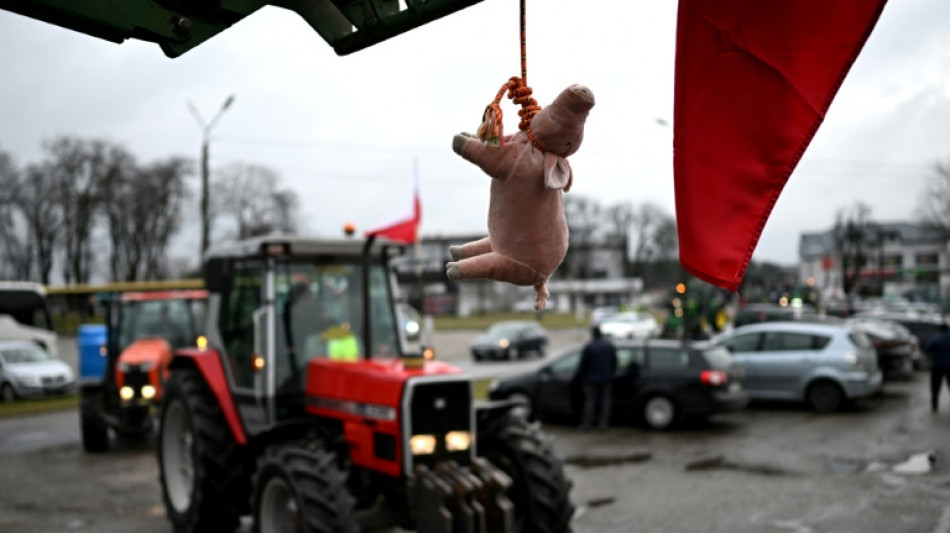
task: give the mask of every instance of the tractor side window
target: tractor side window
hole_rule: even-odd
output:
[[[296,370],[302,370],[308,361],[315,358],[327,358],[344,361],[356,361],[366,351],[363,345],[363,319],[362,266],[357,264],[295,264],[282,265],[278,275],[276,295],[278,314],[277,337],[278,381]],[[397,356],[400,352],[396,321],[386,271],[380,266],[373,266],[369,274],[369,288],[372,335],[372,355]]]
[[[382,267],[374,267],[370,272],[370,288],[372,340],[374,345],[372,355],[377,356],[390,357],[399,356],[399,343],[396,319],[392,303],[387,273]]]
[[[229,291],[222,296],[221,310],[218,324],[225,354],[237,387],[254,388],[254,371],[252,364],[254,345],[254,334],[253,313],[262,306],[262,292],[263,268],[261,263],[256,261],[244,261],[236,263],[233,272],[234,280]]]

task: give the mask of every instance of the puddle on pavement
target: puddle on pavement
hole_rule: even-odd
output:
[[[735,462],[728,460],[721,456],[715,456],[698,459],[687,463],[685,470],[690,471],[725,470],[731,470],[769,476],[782,476],[794,474],[791,472],[779,467],[769,465]]]
[[[934,451],[930,451],[914,454],[904,462],[896,464],[892,469],[894,473],[914,475],[925,474],[932,472],[937,462],[937,458]]]
[[[589,500],[583,504],[576,507],[572,520],[575,520],[586,514],[589,510],[613,504],[616,501],[614,497],[602,497]]]
[[[831,457],[826,463],[831,471],[838,473],[854,474],[865,470],[865,461],[858,459],[839,457]]]
[[[937,452],[932,450],[912,455],[902,462],[892,463],[881,461],[867,461],[859,459],[840,457],[831,457],[826,462],[826,466],[833,472],[846,474],[890,472],[908,475],[917,475],[931,473],[936,467],[939,461]]]
[[[565,458],[565,463],[584,468],[588,468],[645,462],[652,458],[652,454],[648,452],[638,452],[624,455],[582,455]]]

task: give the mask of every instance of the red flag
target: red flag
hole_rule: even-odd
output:
[[[737,290],[776,200],[820,125],[836,93],[878,19],[887,0],[679,0],[674,101],[674,177],[681,263],[687,271],[701,279],[731,290]]]
[[[366,232],[366,236],[374,235],[388,238],[393,241],[411,244],[416,243],[418,236],[418,227],[421,221],[421,203],[418,184],[418,174],[416,174],[414,188],[413,214],[409,217],[386,226],[374,229]]]

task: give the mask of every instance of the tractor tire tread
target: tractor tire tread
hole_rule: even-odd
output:
[[[179,394],[191,417],[197,453],[195,468],[196,482],[199,487],[195,492],[193,504],[199,507],[185,524],[175,523],[176,531],[197,532],[214,530],[223,531],[233,531],[238,528],[241,512],[246,507],[250,491],[250,480],[245,471],[241,450],[231,434],[215,397],[197,369],[183,369],[173,371],[166,386],[165,401],[169,401]],[[166,500],[166,510],[171,507]]]
[[[275,467],[286,475],[298,499],[298,503],[306,533],[357,533],[359,529],[355,516],[355,499],[347,488],[348,475],[340,466],[337,455],[315,442],[280,443],[268,447],[258,460],[258,467],[253,480],[255,501],[253,507],[255,515],[254,532],[260,531],[259,516],[259,501],[263,488],[260,483],[267,481],[261,479],[264,473]]]
[[[540,422],[530,422],[521,415],[509,412],[489,422],[485,431],[479,435],[478,449],[482,456],[484,451],[505,453],[503,449],[508,450],[508,458],[520,466],[526,488],[523,492],[526,499],[526,509],[515,509],[516,515],[522,514],[522,533],[571,533],[570,523],[574,513],[574,508],[569,495],[573,483],[565,476],[563,460],[555,452],[552,437],[542,432]],[[495,466],[505,470],[504,465],[493,462]],[[490,453],[485,457],[491,461],[492,457]],[[519,476],[513,477],[516,483]]]

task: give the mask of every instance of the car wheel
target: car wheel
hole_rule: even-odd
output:
[[[833,382],[825,380],[813,382],[808,388],[806,395],[806,401],[814,411],[821,413],[828,413],[838,410],[842,405],[845,399],[843,391],[838,385]]]
[[[672,400],[665,396],[661,395],[658,395],[648,398],[643,404],[642,413],[642,418],[647,427],[656,430],[663,430],[669,428],[675,421],[678,415],[676,407]]]
[[[2,387],[0,387],[0,398],[2,398],[2,401],[6,403],[10,403],[16,400],[17,396],[15,391],[12,386],[8,383],[4,383]]]

